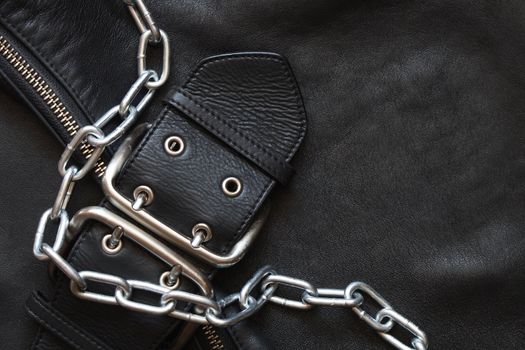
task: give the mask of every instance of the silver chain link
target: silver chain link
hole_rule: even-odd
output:
[[[112,107],[92,125],[85,126],[78,130],[60,157],[58,169],[63,179],[53,206],[42,214],[35,236],[33,251],[36,259],[53,262],[70,280],[70,291],[79,298],[104,304],[117,305],[130,310],[156,315],[168,315],[175,318],[204,325],[223,327],[231,326],[253,315],[269,302],[289,308],[307,310],[320,306],[350,308],[365,322],[390,344],[401,350],[427,350],[428,340],[424,332],[406,318],[394,310],[384,298],[369,286],[361,282],[353,282],[344,289],[318,288],[304,280],[278,274],[270,267],[264,267],[257,271],[238,292],[217,300],[201,295],[143,281],[125,279],[114,275],[87,270],[78,271],[61,256],[69,224],[69,218],[66,208],[76,182],[81,179],[94,168],[96,162],[106,147],[120,138],[127,132],[151,100],[157,89],[165,83],[169,74],[170,50],[167,34],[158,27],[142,0],[124,0],[141,33],[138,52],[138,77],[118,105]],[[146,68],[147,46],[160,44],[163,50],[162,71],[160,75],[154,70]],[[85,143],[90,144],[95,150],[85,164],[79,168],[69,163],[74,153]],[[405,344],[390,332],[397,323],[412,335],[411,344]],[[148,304],[133,299],[135,290],[158,296],[158,304]],[[292,299],[276,294],[280,287],[294,288],[300,292],[300,298]],[[92,282],[114,287],[113,292],[106,294],[89,291],[89,286]],[[52,246],[44,242],[44,235],[50,223],[57,225],[55,239]],[[382,307],[374,316],[362,309],[366,297]],[[120,124],[106,134],[102,129],[115,117],[121,117]],[[177,307],[179,302],[193,306],[187,311]],[[134,104],[141,91],[144,92],[140,100]],[[225,309],[235,309],[226,316]]]

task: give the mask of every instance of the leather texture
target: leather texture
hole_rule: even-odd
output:
[[[31,294],[21,291],[38,288],[48,294],[51,286],[46,266],[33,258],[31,246],[34,236],[35,224],[39,219],[40,213],[35,209],[48,207],[58,189],[60,178],[56,171],[56,160],[63,150],[44,123],[35,118],[35,112],[27,108],[22,101],[2,84],[0,91],[0,163],[3,179],[0,183],[0,192],[4,198],[0,203],[0,211],[2,215],[0,222],[0,305],[1,347],[5,349],[29,349],[38,331],[37,324],[29,315],[23,306]],[[97,203],[102,199],[102,193],[93,180],[87,177],[70,201],[70,210],[75,211],[89,203]],[[52,349],[69,348],[64,345],[48,347]],[[42,187],[42,183],[50,184]],[[35,180],[38,175],[39,181]]]
[[[68,337],[64,336],[62,328],[56,329],[50,328],[50,322],[44,325],[46,332],[42,332],[34,344],[33,349],[59,348],[65,345],[63,341],[77,349],[83,349],[79,341],[83,338],[97,339],[111,349],[155,349],[161,346],[168,336],[175,331],[180,323],[167,316],[163,317],[142,314],[128,311],[116,306],[108,305],[97,305],[92,302],[78,299],[71,293],[69,279],[62,274],[58,274],[55,290],[49,299],[48,306],[63,318],[67,319],[69,326],[81,329],[83,333],[72,334]],[[79,236],[68,257],[68,261],[79,271],[86,270],[101,271],[128,279],[133,279],[157,283],[161,274],[169,269],[168,265],[153,256],[142,247],[130,240],[123,239],[124,248],[117,254],[110,255],[105,253],[102,248],[101,242],[104,235],[110,234],[113,228],[97,223],[91,223]],[[113,294],[112,289],[93,282],[89,287],[90,291],[107,294]],[[34,304],[30,302],[28,306],[31,312],[39,318],[43,318],[43,314],[40,309],[30,308]],[[153,295],[145,293],[144,301],[153,304],[157,302]],[[189,288],[183,284],[180,288]],[[48,318],[54,315],[49,314]]]
[[[291,168],[289,162],[303,139],[306,128],[306,120],[300,94],[287,63],[281,56],[269,53],[241,53],[217,56],[203,61],[184,85],[168,99],[168,106],[146,136],[123,170],[116,186],[117,190],[132,200],[134,188],[145,185],[151,188],[155,196],[153,202],[145,208],[148,213],[171,228],[192,239],[192,227],[199,223],[205,223],[210,227],[213,235],[210,241],[203,243],[205,247],[217,254],[225,255],[251,225],[279,177],[273,179],[266,170],[269,165],[273,170]],[[181,137],[185,145],[182,154],[173,156],[164,150],[166,140],[172,136]],[[241,183],[241,192],[232,198],[222,191],[222,182],[229,177],[236,177]]]
[[[236,291],[258,266],[269,263],[284,274],[306,279],[318,286],[343,287],[352,280],[363,280],[376,288],[397,310],[419,325],[429,336],[431,349],[524,349],[525,310],[520,301],[525,292],[524,190],[525,78],[522,62],[525,55],[525,3],[514,0],[504,2],[455,0],[417,1],[316,1],[278,0],[249,2],[169,1],[148,4],[158,22],[174,39],[173,71],[169,84],[180,85],[199,59],[218,53],[251,50],[277,51],[289,60],[302,92],[309,121],[308,134],[293,163],[298,173],[286,188],[276,189],[273,208],[263,234],[242,264],[217,275],[216,281],[229,291]],[[4,1],[0,5],[1,21],[18,36],[23,35],[57,75],[61,75],[94,117],[121,98],[135,74],[136,29],[120,1],[26,1]],[[390,349],[388,345],[349,311],[320,307],[311,312],[300,312],[269,305],[253,319],[271,349]],[[47,187],[56,172],[52,141],[43,144],[39,159],[49,159],[50,167],[37,159],[1,168],[31,190],[31,198],[13,198],[14,205],[2,204],[2,251],[8,251],[4,266],[31,261],[28,253],[23,259],[10,252],[12,241],[23,242],[32,234],[38,215],[54,197]],[[42,276],[36,263],[19,274],[9,274],[0,284],[26,286]],[[22,349],[28,328],[4,327],[9,344]],[[8,149],[2,140],[2,149],[25,150],[26,140],[10,137]],[[26,169],[37,170],[45,187],[23,176]],[[13,128],[24,121],[9,119],[11,105],[6,103],[2,117]],[[17,301],[11,289],[2,291],[2,299]],[[2,184],[2,195],[13,193],[12,185]],[[153,118],[161,107],[157,104],[146,118]],[[33,218],[17,215],[28,207]]]
[[[29,299],[27,304],[27,310],[32,317],[45,328],[49,330],[61,338],[66,342],[79,349],[94,350],[96,349],[109,350],[112,349],[106,345],[100,340],[85,332],[81,326],[77,325],[66,317],[52,306],[40,293],[34,293]]]
[[[276,160],[282,152],[286,163],[290,160],[304,137],[306,122],[300,95],[288,66],[281,56],[267,53],[245,53],[220,56],[204,61],[184,86],[176,94],[192,96],[192,103],[206,111],[207,115],[197,114],[194,109],[186,109],[186,104],[172,102],[182,113],[173,110],[173,106],[167,107],[142,141],[119,175],[116,188],[130,198],[135,188],[145,185],[153,189],[154,199],[146,209],[153,216],[177,230],[191,235],[192,227],[198,223],[204,222],[210,226],[213,233],[212,239],[204,244],[219,254],[224,254],[245,232],[275,184],[274,180],[237,153],[214,134],[205,132],[181,116],[191,114],[200,118],[215,118],[222,123],[223,134],[234,132],[227,141],[235,145],[250,141],[249,154],[259,160],[262,155],[273,155]],[[112,306],[102,306],[78,299],[70,294],[68,279],[60,274],[55,292],[49,302],[32,296],[27,306],[30,314],[48,330],[35,342],[34,349],[44,349],[57,337],[77,349],[84,349],[86,344],[94,348],[129,349],[155,349],[176,336],[182,322],[171,318],[146,315]],[[78,270],[101,271],[126,278],[158,283],[159,277],[170,267],[153,258],[150,252],[128,240],[122,240],[126,246],[116,255],[105,254],[101,247],[101,239],[114,228],[95,224],[88,226],[78,237],[67,259]],[[221,181],[232,175],[242,180],[242,192],[234,198],[226,196],[221,189]],[[165,151],[165,142],[171,135],[184,139],[184,151],[177,157]],[[88,286],[89,290],[104,293],[113,293],[98,286]],[[189,284],[182,284],[180,289],[192,291]],[[220,90],[210,88],[216,85]]]

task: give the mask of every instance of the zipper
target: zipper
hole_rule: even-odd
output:
[[[224,345],[215,327],[211,325],[207,324],[209,325],[204,325],[202,328],[203,332],[206,337],[209,344],[211,350],[220,350],[224,349]]]
[[[4,36],[0,36],[0,53],[11,66],[27,83],[37,94],[48,108],[70,137],[74,136],[80,128],[80,124],[76,121],[64,104],[55,92],[44,79],[22,56],[19,51],[15,49]],[[92,146],[84,142],[80,147],[80,152],[85,160],[89,159],[92,155],[94,150]],[[106,166],[103,160],[99,159],[96,164],[94,171],[97,177],[101,177],[105,172]]]
[[[57,94],[46,81],[27,61],[17,49],[2,35],[0,35],[0,54],[10,65],[39,96],[52,114],[71,138],[77,133],[81,126],[75,119]],[[220,350],[224,349],[224,344],[216,328],[211,325],[203,325],[202,331],[207,341],[210,346],[210,350]],[[94,150],[92,146],[84,142],[80,147],[80,152],[85,160],[89,159],[92,155]],[[102,177],[106,169],[106,165],[102,159],[98,159],[94,171],[97,177]]]

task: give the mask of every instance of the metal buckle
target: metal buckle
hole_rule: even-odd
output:
[[[141,229],[123,218],[103,207],[92,206],[82,209],[75,214],[70,222],[69,228],[70,240],[79,234],[83,226],[90,220],[94,220],[102,223],[110,227],[121,227],[123,230],[123,236],[128,238],[146,249],[161,260],[172,266],[178,265],[182,266],[182,275],[186,277],[195,283],[203,294],[210,297],[213,296],[213,291],[207,277],[196,267],[170,248]]]
[[[137,222],[164,239],[174,244],[186,252],[216,267],[228,267],[240,261],[255,239],[263,224],[269,210],[263,209],[262,213],[256,218],[251,226],[241,239],[235,244],[229,252],[223,255],[215,253],[203,246],[193,247],[191,243],[191,235],[186,236],[164,224],[149,213],[145,209],[136,211],[132,209],[133,202],[118,192],[114,185],[114,182],[126,162],[139,138],[145,130],[145,126],[139,126],[132,134],[125,139],[117,151],[108,165],[102,181],[103,190],[106,196],[113,205]]]

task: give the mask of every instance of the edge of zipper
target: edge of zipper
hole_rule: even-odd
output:
[[[55,91],[39,72],[25,59],[19,50],[17,50],[5,36],[0,34],[0,55],[40,98],[51,114],[53,115],[69,137],[73,137],[80,128],[80,125]],[[85,160],[89,159],[92,155],[94,150],[92,146],[84,142],[80,147],[80,153]],[[104,173],[106,168],[105,162],[100,158],[96,164],[94,171],[97,177],[101,177]]]

